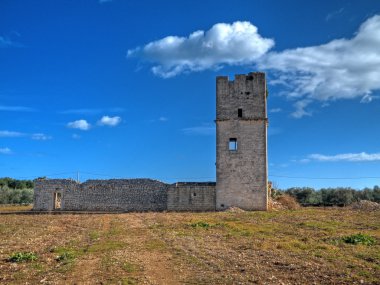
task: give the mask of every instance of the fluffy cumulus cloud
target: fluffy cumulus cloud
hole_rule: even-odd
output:
[[[112,117],[108,116],[103,116],[98,122],[99,125],[104,126],[112,126],[110,127],[117,126],[121,121],[121,117],[117,116]]]
[[[11,149],[10,149],[7,147],[3,148],[0,148],[0,154],[11,154],[12,153]]]
[[[218,68],[225,64],[230,65],[240,65],[253,63],[270,49],[274,44],[273,39],[263,38],[258,32],[258,28],[249,22],[242,22],[238,21],[231,24],[225,23],[220,23],[216,24],[207,31],[198,30],[192,33],[187,37],[171,36],[146,44],[145,46],[130,50],[128,50],[128,57],[137,56],[142,58],[155,64],[152,68],[153,73],[159,76],[166,78],[174,76],[184,72],[197,71],[213,68]]]
[[[295,99],[295,110],[293,117],[301,117],[312,114],[305,109],[313,102],[318,101],[324,102],[332,100],[343,99],[361,98],[361,102],[366,103],[370,102],[374,99],[373,92],[380,89],[380,15],[371,17],[363,23],[353,38],[349,39],[338,39],[322,45],[292,49],[279,52],[268,53],[265,57],[260,58],[258,65],[260,68],[274,71],[275,79],[271,83],[284,85],[288,91],[284,93],[288,98]]]
[[[146,60],[153,64],[152,70],[154,74],[166,78],[182,73],[222,67],[224,65],[253,65],[259,69],[270,71],[271,84],[278,84],[284,87],[283,95],[294,102],[295,111],[291,114],[296,118],[313,115],[309,106],[315,102],[321,102],[322,106],[326,106],[327,102],[342,99],[360,98],[362,103],[368,103],[377,98],[374,93],[380,89],[380,15],[375,15],[364,22],[352,38],[346,39],[337,39],[321,45],[295,48],[277,52],[268,52],[274,45],[274,40],[262,37],[258,32],[258,28],[249,22],[219,23],[207,31],[196,31],[187,37],[169,36],[128,51],[128,57],[136,56]]]
[[[345,161],[355,162],[376,161],[380,161],[380,153],[375,153],[369,154],[365,152],[360,152],[362,153],[351,153],[332,155],[312,154],[307,157],[309,158],[305,160],[308,161],[312,160],[316,161],[328,162]]]
[[[80,120],[78,120],[71,122],[68,123],[67,126],[69,128],[77,129],[82,130],[88,130],[92,127],[91,126],[86,120],[82,119]]]

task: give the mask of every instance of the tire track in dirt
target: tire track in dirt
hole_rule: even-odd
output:
[[[160,237],[154,234],[154,231],[150,230],[144,217],[147,217],[147,214],[129,214],[127,220],[129,228],[144,232],[145,233],[135,237],[134,243],[139,249],[136,256],[138,263],[144,268],[143,284],[172,285],[181,283],[175,272],[174,267],[175,267],[171,260],[173,260],[173,256],[162,247],[154,248],[154,243],[151,249],[148,244],[154,241],[161,241]],[[165,245],[163,241],[161,245]]]
[[[100,282],[97,277],[101,271],[101,259],[94,253],[90,253],[83,256],[83,258],[79,259],[76,263],[69,279],[75,280],[75,284],[81,284],[85,285],[89,284],[99,284]],[[101,236],[106,235],[106,233],[110,231],[111,225],[111,220],[110,215],[105,215],[101,217],[99,229]],[[88,240],[87,248],[91,245],[91,241]]]

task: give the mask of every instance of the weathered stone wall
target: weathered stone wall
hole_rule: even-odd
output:
[[[77,183],[72,180],[35,180],[35,187],[34,210],[54,210],[54,192],[62,192],[61,210],[90,211],[162,211],[167,209],[167,190],[169,185],[156,180],[146,179],[127,179],[95,180],[89,180],[81,184]]]
[[[63,179],[35,179],[34,182],[34,203],[33,210],[42,210],[49,211],[54,210],[54,193],[61,193],[62,199],[66,193],[73,191],[77,191],[77,188],[81,185],[73,180]],[[61,209],[63,209],[65,205],[63,198],[61,204]]]
[[[194,182],[178,182],[170,186],[168,190],[168,202],[167,206],[169,211],[215,211],[215,182],[204,182],[200,183]]]
[[[54,193],[61,193],[61,205],[60,210],[75,211],[162,211],[166,210],[177,211],[211,211],[215,210],[215,182],[209,182],[201,183],[183,182],[172,184],[172,185],[149,179],[131,179],[89,180],[83,183],[78,183],[73,180],[61,179],[39,179],[35,181],[34,210],[41,211],[49,211],[56,210],[54,206],[55,199]]]
[[[266,99],[266,82],[264,73],[250,73],[246,75],[236,75],[234,81],[229,81],[227,77],[217,77],[217,95],[216,142],[217,146],[216,179],[216,209],[221,210],[235,206],[247,210],[267,210],[267,122]],[[232,137],[237,140],[237,150],[229,150],[229,142]],[[240,116],[237,109],[241,109]]]

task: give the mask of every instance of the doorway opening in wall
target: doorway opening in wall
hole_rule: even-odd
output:
[[[54,195],[54,210],[60,210],[61,208],[62,193],[58,192],[55,192]]]

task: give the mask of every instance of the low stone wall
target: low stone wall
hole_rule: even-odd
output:
[[[55,193],[61,193],[61,210],[84,211],[162,211],[167,209],[167,190],[169,184],[154,180],[148,179],[122,179],[100,180],[89,180],[81,184],[72,180],[58,179],[50,180],[36,180],[35,185],[34,210],[54,210]]]
[[[34,206],[33,210],[40,211],[51,211],[55,210],[74,211],[160,211],[168,210],[173,211],[215,211],[215,182],[210,182],[199,183],[195,182],[181,182],[170,185],[156,180],[148,179],[121,179],[99,180],[89,180],[83,183],[78,183],[74,180],[62,179],[38,179],[34,181],[35,186],[34,193]]]
[[[215,182],[203,182],[199,183],[195,182],[179,182],[170,186],[168,190],[168,202],[167,206],[169,211],[215,211]]]

